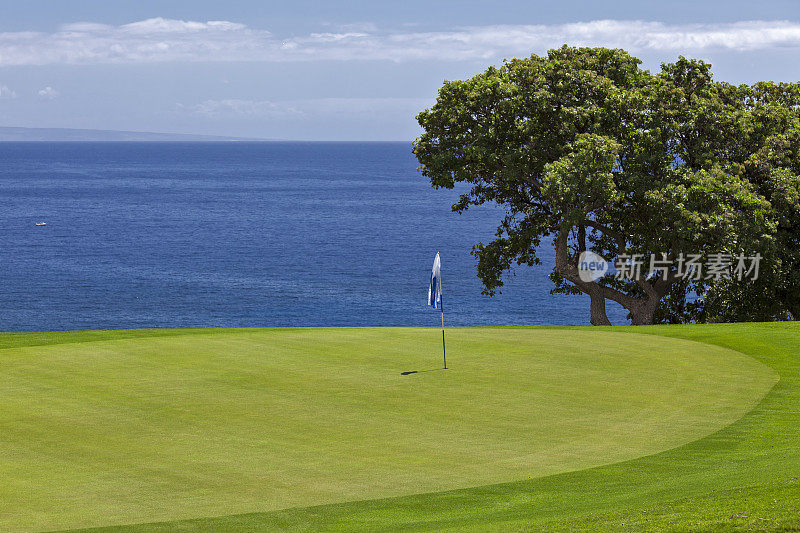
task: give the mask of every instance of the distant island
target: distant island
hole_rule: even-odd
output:
[[[0,142],[23,141],[122,141],[197,141],[220,142],[251,141],[263,141],[268,139],[249,138],[186,134],[104,130],[55,128],[0,127]]]

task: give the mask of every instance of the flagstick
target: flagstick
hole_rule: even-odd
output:
[[[443,297],[441,297],[440,304],[441,311],[442,327],[443,352],[444,368],[445,369],[447,369],[446,360],[445,336],[444,322],[443,305]]]

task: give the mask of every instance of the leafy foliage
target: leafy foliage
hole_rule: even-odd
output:
[[[457,213],[490,201],[507,209],[493,241],[474,245],[478,274],[490,296],[502,288],[504,274],[518,265],[539,265],[538,248],[551,237],[557,252],[552,278],[555,292],[590,294],[592,324],[606,324],[605,299],[613,299],[628,309],[633,323],[766,319],[798,316],[800,251],[800,171],[798,160],[800,145],[800,84],[760,83],[741,87],[713,80],[709,63],[682,57],[653,74],[640,68],[640,61],[622,50],[563,47],[545,55],[507,61],[467,80],[445,81],[434,106],[416,117],[424,130],[413,146],[423,173],[435,188],[469,185],[453,208]],[[762,278],[754,283],[700,278],[687,283],[675,269],[655,269],[645,264],[640,275],[629,279],[604,278],[589,282],[580,279],[576,264],[582,251],[592,251],[608,259],[638,255],[648,258],[652,255],[674,262],[683,254],[763,254]],[[753,310],[753,296],[764,304]]]

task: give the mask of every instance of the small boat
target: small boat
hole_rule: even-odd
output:
[[[46,226],[46,222],[39,222],[34,225],[38,226]]]

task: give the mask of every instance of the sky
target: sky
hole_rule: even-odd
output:
[[[420,133],[413,116],[433,103],[443,80],[467,78],[507,58],[541,54],[561,44],[622,47],[641,59],[644,67],[657,71],[660,64],[682,55],[710,60],[717,79],[738,83],[800,80],[800,0],[654,1],[443,1],[318,1],[196,0],[190,1],[0,0],[0,126],[130,130],[295,140],[411,140]]]

